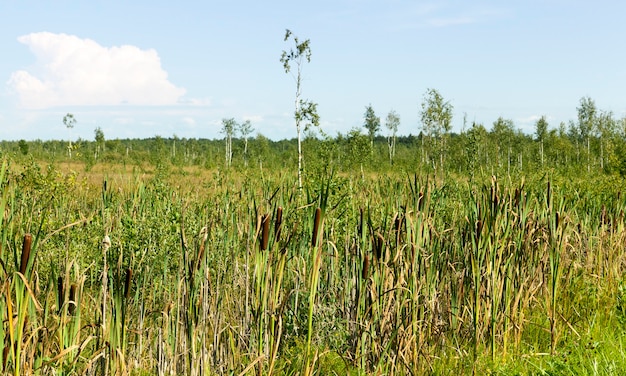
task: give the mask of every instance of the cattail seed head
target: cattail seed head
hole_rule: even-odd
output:
[[[362,237],[363,233],[364,217],[363,209],[362,206],[359,210],[359,220],[357,228],[357,230],[359,238]]]
[[[261,242],[260,244],[261,250],[265,250],[268,248],[269,240],[269,234],[270,218],[269,214],[264,214],[261,218]]]
[[[498,210],[499,202],[499,198],[497,192],[494,192],[493,196],[492,197],[492,213],[494,213],[495,214]]]
[[[58,310],[60,314],[63,304],[65,303],[64,298],[64,283],[63,279],[60,275],[57,279],[57,286],[58,306]]]
[[[27,266],[30,258],[32,242],[32,235],[30,234],[25,234],[24,237],[22,250],[21,257],[19,272],[23,275],[26,273]]]
[[[367,255],[366,254],[363,261],[362,270],[362,274],[361,276],[363,280],[366,280],[368,278],[369,274],[369,256]]]
[[[404,219],[402,215],[403,214],[397,213],[394,218],[394,231],[397,232],[401,231]]]
[[[283,207],[279,206],[276,211],[276,215],[274,233],[274,237],[275,241],[279,239],[280,237],[282,226]]]
[[[394,230],[396,234],[396,243],[400,243],[401,237],[404,221],[404,216],[401,214],[397,214],[394,221]]]
[[[381,260],[383,256],[383,253],[385,241],[384,237],[378,232],[376,232],[376,234],[373,240],[373,243],[374,253],[377,259],[377,260]]]
[[[3,372],[7,371],[6,370],[7,361],[9,357],[10,345],[11,344],[6,344],[3,350]]]
[[[320,207],[318,207],[315,212],[314,223],[312,238],[312,245],[313,247],[317,246],[318,241],[318,237],[321,225],[321,220],[322,212]]]
[[[560,220],[560,213],[558,212],[556,212],[555,217],[555,226],[557,230],[559,228]]]
[[[69,298],[69,302],[68,311],[69,315],[73,315],[75,311],[75,309],[77,305],[76,299],[76,295],[77,285],[73,283],[70,287]]]
[[[548,181],[547,186],[547,192],[546,196],[547,200],[547,204],[551,209],[551,183],[552,182]]]

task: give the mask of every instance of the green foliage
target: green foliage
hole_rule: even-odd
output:
[[[622,280],[619,283],[617,292],[615,310],[616,310],[615,314],[618,320],[623,327],[626,327],[626,281]]]
[[[372,144],[374,139],[376,135],[380,129],[380,117],[377,117],[373,108],[371,104],[366,106],[366,110],[364,116],[364,122],[363,127],[367,130]]]
[[[547,135],[548,128],[548,124],[547,120],[545,116],[542,116],[536,121],[535,126],[535,136],[537,140],[541,141],[545,139]]]
[[[626,200],[622,194],[623,178],[597,171],[592,180],[548,170],[522,176],[497,178],[481,171],[481,157],[475,159],[472,180],[452,174],[442,178],[381,168],[367,161],[369,138],[356,129],[347,137],[306,138],[307,150],[319,150],[321,157],[307,156],[310,164],[302,191],[287,173],[294,163],[281,168],[272,156],[274,149],[293,156],[294,143],[275,143],[260,136],[251,141],[251,150],[265,156],[263,170],[239,164],[232,168],[179,175],[166,154],[158,168],[94,184],[83,181],[78,173],[62,173],[53,163],[42,169],[32,158],[21,165],[5,162],[0,175],[3,215],[0,255],[4,267],[0,335],[14,344],[4,373],[151,373],[240,373],[245,370],[263,374],[503,374],[614,373],[626,364],[624,326],[623,268]],[[477,125],[449,142],[485,152],[491,135]],[[24,279],[17,279],[25,231],[33,234],[33,255]],[[152,146],[171,151],[174,140],[183,150],[188,141],[163,139],[151,140]],[[416,139],[399,139],[399,152],[417,150]],[[21,338],[9,321],[8,306],[14,309],[15,322],[25,322]],[[134,153],[141,149],[141,143],[133,143]]]
[[[368,142],[367,136],[363,135],[358,128],[353,128],[348,134],[346,139],[347,149],[347,158],[343,165],[353,170],[363,167],[364,163],[368,161],[370,153],[368,151],[370,150],[370,146]]]
[[[103,140],[104,135],[97,127],[94,141],[79,140],[71,147],[88,171],[104,163],[120,164],[144,172],[167,171],[174,166],[176,173],[184,174],[186,170],[197,168],[212,169],[223,166],[224,155],[228,165],[236,169],[248,169],[257,168],[269,170],[301,165],[300,172],[314,176],[330,165],[338,172],[385,173],[390,163],[398,171],[412,172],[417,170],[436,173],[440,177],[450,174],[474,176],[480,174],[532,175],[539,171],[544,172],[557,171],[563,175],[601,174],[626,176],[626,119],[616,119],[612,112],[599,110],[590,98],[581,98],[578,120],[551,128],[544,116],[538,119],[533,135],[522,133],[511,119],[497,118],[489,130],[481,124],[475,124],[457,134],[449,130],[452,107],[435,89],[426,91],[422,105],[422,131],[420,135],[403,136],[395,134],[400,117],[391,110],[385,121],[389,132],[386,136],[364,135],[369,141],[368,153],[363,153],[362,135],[354,130],[330,136],[320,132],[316,125],[320,120],[315,103],[300,99],[294,116],[300,128],[297,139],[274,141],[260,135],[250,138],[251,124],[245,122],[225,133],[226,145],[223,138],[217,140],[156,137],[142,140],[122,139]],[[36,161],[55,162],[70,161],[67,146],[61,141],[0,141],[0,149],[4,155],[11,155],[26,165],[30,156]],[[381,122],[369,106],[371,117],[379,127]],[[306,150],[302,150],[302,141],[300,132],[304,132]],[[305,155],[308,160],[306,164],[300,158]]]
[[[73,128],[75,125],[77,121],[73,114],[69,113],[63,117],[63,124],[69,129]]]
[[[436,90],[431,88],[426,91],[423,101],[421,104],[420,118],[422,125],[422,137],[426,137],[427,143],[422,138],[422,159],[425,164],[436,166],[438,163],[440,169],[443,170],[447,152],[448,144],[448,138],[451,128],[451,124],[453,107],[451,103],[444,100],[440,93]]]
[[[389,132],[388,139],[387,137],[389,152],[389,157],[390,163],[393,163],[393,159],[395,155],[396,151],[396,144],[397,134],[398,128],[400,124],[400,118],[398,114],[392,109],[388,114],[385,121],[385,125]]]
[[[288,51],[283,51],[280,60],[283,65],[285,72],[289,73],[291,69],[291,65],[294,61],[298,66],[302,63],[302,59],[306,59],[307,62],[310,62],[311,57],[310,40],[308,39],[300,42],[298,37],[293,35],[293,33],[288,29],[287,29],[284,37],[284,41],[287,41],[291,38],[293,38],[295,48]]]
[[[422,124],[422,131],[430,137],[436,138],[451,131],[451,124],[453,107],[451,103],[444,100],[440,93],[436,90],[431,88],[426,91],[421,107],[420,117]]]
[[[28,155],[29,149],[28,143],[24,140],[23,139],[18,142],[18,146],[20,151],[22,155]]]

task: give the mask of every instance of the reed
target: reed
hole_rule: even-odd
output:
[[[558,373],[551,366],[579,351],[579,357],[566,363],[605,362],[596,356],[609,341],[622,341],[619,305],[623,281],[626,204],[619,181],[602,180],[593,184],[561,177],[498,178],[476,175],[472,181],[414,175],[334,176],[308,181],[300,191],[291,180],[268,171],[246,177],[232,169],[205,183],[196,176],[198,191],[183,194],[173,185],[162,180],[107,178],[106,188],[88,189],[52,172],[42,188],[21,183],[6,163],[0,171],[0,259],[0,316],[1,364],[4,374],[263,374],[409,374]],[[599,334],[610,337],[590,352],[577,345]],[[591,368],[572,366],[569,371],[591,372]],[[610,352],[619,366],[619,352]]]
[[[274,238],[276,241],[280,239],[281,231],[282,233],[283,213],[283,207],[279,206],[276,211],[274,231]]]

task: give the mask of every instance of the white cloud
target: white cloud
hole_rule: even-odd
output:
[[[18,97],[22,107],[37,109],[63,105],[117,105],[121,104],[140,105],[167,105],[176,104],[185,93],[185,89],[177,87],[169,81],[167,73],[162,69],[159,56],[154,49],[145,50],[129,45],[105,47],[90,39],[82,39],[73,35],[38,32],[19,37],[18,41],[28,46],[37,58],[34,71],[20,70],[13,73],[8,83],[9,87]]]

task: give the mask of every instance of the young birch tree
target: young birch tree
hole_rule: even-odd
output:
[[[599,138],[600,148],[600,166],[601,170],[605,170],[605,161],[612,153],[612,144],[611,140],[616,133],[617,126],[616,125],[616,121],[614,120],[612,111],[601,111],[597,117],[597,130],[596,132]]]
[[[95,159],[97,160],[100,155],[100,154],[105,152],[105,137],[101,127],[97,127],[94,131],[95,135],[96,150],[94,158]]]
[[[541,165],[544,166],[544,140],[547,134],[548,124],[545,116],[540,116],[542,117],[536,121],[535,126],[535,132],[536,138],[540,143],[540,157]]]
[[[496,163],[500,169],[502,166],[502,161],[504,158],[504,153],[503,149],[506,148],[507,173],[510,174],[511,165],[512,143],[515,132],[515,128],[513,120],[509,119],[504,119],[503,117],[499,117],[493,124],[491,135],[494,141],[496,148]]]
[[[445,101],[439,92],[435,89],[429,88],[426,92],[421,107],[420,115],[422,126],[423,136],[427,136],[429,142],[435,143],[429,147],[434,150],[439,157],[442,170],[444,166],[446,143],[451,128],[451,124],[453,107],[449,101]],[[433,155],[433,167],[437,164]]]
[[[239,125],[238,130],[244,142],[244,163],[246,167],[248,164],[248,142],[250,134],[254,131],[254,129],[251,124],[251,120],[247,120],[245,121]]]
[[[371,104],[366,106],[366,110],[364,116],[364,123],[363,127],[367,129],[370,141],[370,154],[373,155],[373,147],[374,139],[380,128],[380,118],[376,116],[375,112]]]
[[[230,168],[232,161],[232,139],[235,130],[238,126],[234,118],[222,119],[222,132],[225,136],[225,157],[226,165]]]
[[[577,109],[578,115],[578,129],[581,139],[586,141],[587,151],[587,169],[590,173],[591,165],[591,159],[590,140],[596,126],[597,114],[597,109],[594,101],[589,97],[584,97],[580,99],[580,105]]]
[[[64,116],[63,121],[64,125],[65,125],[69,132],[69,136],[68,151],[69,157],[71,160],[72,155],[72,151],[71,130],[75,125],[76,124],[76,120],[73,114],[69,113]]]
[[[398,114],[392,109],[388,114],[385,121],[385,125],[389,131],[388,138],[388,142],[390,163],[393,163],[393,157],[395,156],[396,140],[396,136],[400,122],[400,118]]]
[[[310,62],[311,55],[310,40],[307,39],[301,42],[298,37],[293,35],[291,31],[287,29],[284,37],[284,41],[293,40],[294,46],[289,51],[283,50],[280,60],[286,73],[291,73],[293,74],[296,83],[295,102],[295,111],[294,115],[297,133],[298,153],[298,187],[302,188],[303,157],[302,150],[302,130],[304,123],[304,130],[308,130],[311,125],[319,126],[319,116],[317,112],[317,103],[301,99],[302,68],[305,61]],[[292,66],[295,66],[295,72],[292,73]]]

